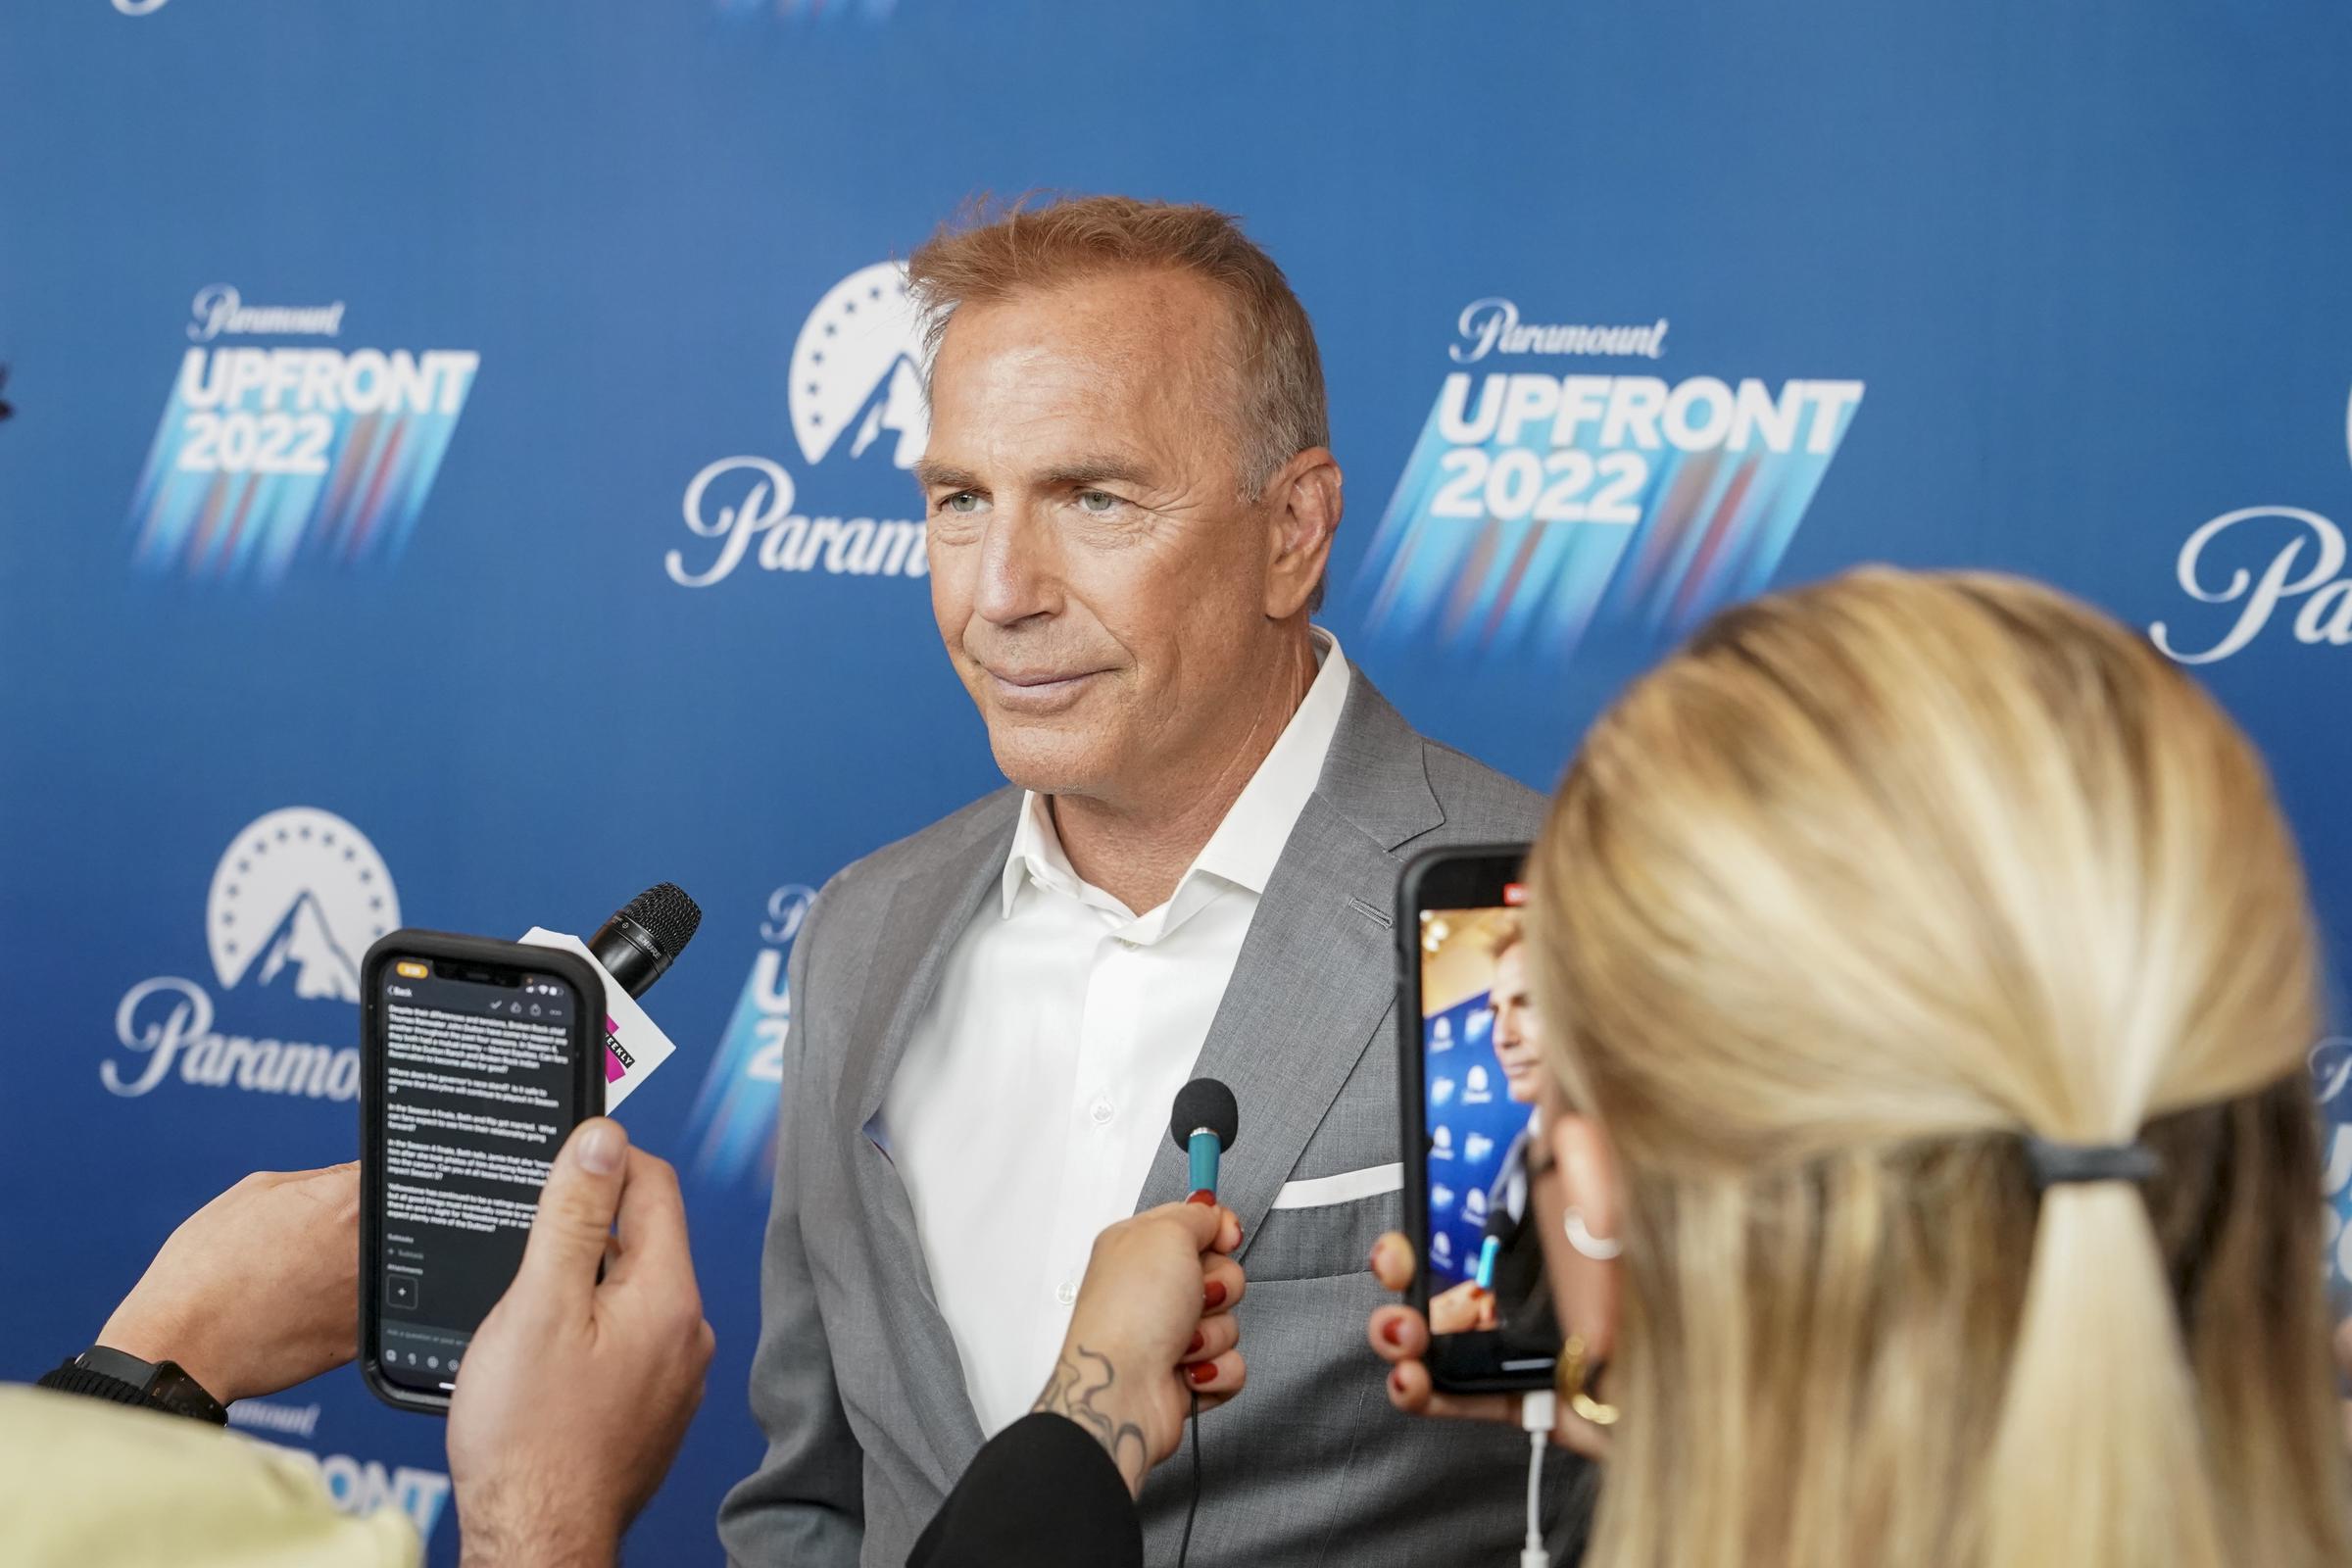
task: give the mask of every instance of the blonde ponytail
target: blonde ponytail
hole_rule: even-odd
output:
[[[2237,1560],[2226,1547],[2180,1323],[2142,1195],[2132,1185],[2053,1186],[2042,1198],[2015,1348],[1984,1486],[1984,1563],[2079,1568],[2221,1568]],[[2002,1383],[2001,1368],[1985,1368],[1985,1376]]]
[[[1533,858],[1530,951],[1554,1066],[1571,1101],[1600,1119],[1621,1166],[1624,1314],[1606,1393],[1622,1409],[1589,1560],[1602,1568],[2339,1568],[2352,1558],[2352,1474],[2337,1427],[2319,1271],[2318,1134],[2302,1054],[2316,1031],[2316,956],[2298,862],[2257,757],[2197,685],[2115,621],[2048,590],[2009,578],[1867,570],[1735,610],[1628,692],[1588,736]],[[2162,1165],[2148,1181],[2036,1184],[2030,1138],[2073,1145],[2145,1144]]]

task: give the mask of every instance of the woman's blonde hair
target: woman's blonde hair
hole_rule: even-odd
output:
[[[1553,1060],[1571,1100],[1604,1127],[1621,1165],[1624,1314],[1604,1392],[1621,1406],[1591,1559],[1609,1568],[2314,1568],[2352,1561],[2352,1473],[2336,1412],[2320,1270],[2320,1156],[2305,1054],[2317,1031],[2314,945],[2298,861],[2255,752],[2196,684],[2115,621],[2050,590],[2011,578],[1866,570],[1733,610],[1633,689],[1594,726],[1563,787],[1536,856],[1532,955]],[[2163,1162],[2152,1182],[2034,1187],[2025,1137],[2097,1146],[2141,1140]]]

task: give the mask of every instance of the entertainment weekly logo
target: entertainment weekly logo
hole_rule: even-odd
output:
[[[343,568],[389,566],[403,552],[453,436],[480,361],[476,351],[325,347],[342,336],[347,303],[249,305],[233,285],[217,284],[195,293],[177,375],[134,493],[130,514],[136,568],[151,575],[278,585],[301,564]],[[303,339],[265,347],[239,339]]]
[[[2297,507],[2269,506],[2240,509],[2212,518],[2192,532],[2180,550],[2175,572],[2181,591],[2200,603],[2231,607],[2229,622],[2208,645],[2198,648],[2189,639],[2198,635],[2160,620],[2150,624],[2149,635],[2158,649],[2180,662],[2192,665],[2222,662],[2248,647],[2290,605],[2288,623],[2296,643],[2339,647],[2352,645],[2352,576],[2346,576],[2347,547],[2343,530],[2328,516]],[[2346,411],[2346,455],[2352,460],[2352,398]],[[2271,552],[2258,576],[2237,562],[2262,562],[2264,550]]]
[[[803,324],[791,358],[786,395],[791,428],[809,478],[823,477],[822,498],[841,512],[811,514],[801,507],[800,482],[784,464],[763,456],[732,456],[708,465],[689,481],[680,510],[688,530],[708,545],[670,549],[663,559],[667,577],[682,587],[702,589],[724,582],[749,562],[767,571],[916,577],[927,575],[923,519],[857,514],[843,496],[889,494],[901,506],[911,489],[901,476],[920,458],[928,433],[920,321],[908,298],[904,267],[885,261],[855,271],[827,292]]]
[[[1489,296],[1469,302],[1456,316],[1433,408],[1381,521],[1357,583],[1374,635],[1458,648],[1568,656],[1595,624],[1634,623],[1676,636],[1724,604],[1766,587],[1828,470],[1866,391],[1861,380],[1737,378],[1548,368],[1544,362],[1663,361],[1673,324],[1668,318],[1620,325],[1527,321],[1514,300]]]
[[[697,1145],[691,1167],[698,1181],[723,1187],[755,1176],[763,1191],[772,1177],[775,1128],[783,1076],[783,1054],[790,1028],[791,1008],[787,970],[792,946],[817,894],[808,885],[781,885],[770,894],[757,931],[761,944],[688,1118],[688,1138]]]
[[[359,959],[372,942],[401,924],[397,895],[386,865],[368,841],[352,823],[318,808],[292,807],[267,813],[236,834],[215,870],[205,909],[204,932],[215,978],[247,1033],[220,1030],[214,996],[198,980],[164,974],[133,984],[115,1011],[115,1042],[122,1054],[100,1061],[99,1077],[110,1094],[142,1098],[172,1076],[189,1085],[347,1102],[359,1095],[361,1068],[357,1045],[313,1044],[292,1034],[324,1028],[341,1038],[355,1034]]]

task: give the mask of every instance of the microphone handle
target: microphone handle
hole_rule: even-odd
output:
[[[1188,1143],[1191,1192],[1187,1201],[1215,1203],[1221,1144],[1217,1134],[1213,1129],[1200,1128],[1191,1133]]]
[[[673,956],[662,950],[648,930],[623,914],[615,913],[587,943],[592,955],[633,999],[642,997],[669,966]]]

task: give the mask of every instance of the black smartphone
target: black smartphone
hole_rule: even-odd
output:
[[[1524,844],[1436,850],[1413,858],[1405,868],[1398,893],[1400,1090],[1406,1223],[1420,1254],[1411,1297],[1434,1330],[1427,1362],[1435,1387],[1451,1392],[1513,1391],[1550,1386],[1561,1336],[1548,1298],[1534,1171],[1544,1166],[1531,1118],[1543,1071],[1541,1024],[1531,1003],[1522,920]]]
[[[362,965],[363,1035],[360,1360],[367,1385],[387,1403],[444,1415],[472,1334],[514,1278],[550,1163],[573,1128],[604,1109],[604,986],[592,966],[571,953],[509,942],[404,928],[375,942]]]

